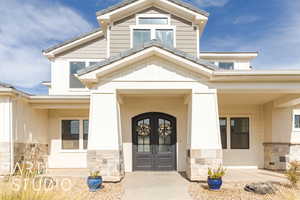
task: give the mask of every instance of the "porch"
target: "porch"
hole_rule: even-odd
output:
[[[112,181],[118,181],[124,176],[124,172],[128,173],[134,171],[133,146],[133,139],[132,118],[142,113],[155,112],[165,113],[174,116],[177,122],[176,160],[175,169],[180,172],[189,170],[189,154],[191,135],[188,133],[191,128],[190,120],[191,114],[189,110],[189,101],[192,94],[187,90],[181,90],[169,92],[161,92],[151,90],[143,93],[121,92],[109,96],[116,100],[116,108],[109,100],[109,106],[102,103],[103,109],[96,109],[108,112],[101,118],[106,120],[110,117],[116,121],[112,124],[106,123],[105,130],[99,131],[104,127],[98,128],[95,135],[89,131],[88,141],[84,142],[83,132],[79,136],[78,149],[62,149],[61,120],[88,120],[91,116],[91,111],[88,109],[67,109],[67,106],[53,109],[53,107],[48,109],[49,122],[49,147],[48,166],[51,171],[56,171],[60,169],[82,169],[84,175],[89,169],[99,169],[107,164],[109,168],[104,168],[104,172],[111,175],[106,179]],[[227,136],[226,134],[227,147],[222,150],[221,142],[222,136],[219,132],[215,132],[213,143],[209,143],[204,145],[217,145],[223,155],[221,160],[226,168],[255,169],[268,168],[268,158],[264,149],[265,138],[269,136],[265,134],[265,119],[267,112],[267,105],[275,99],[281,98],[283,94],[275,94],[241,93],[237,94],[220,92],[218,95],[218,112],[213,112],[216,119],[221,118],[225,118],[229,121],[233,118],[249,118],[249,148],[245,149],[232,149],[231,145],[230,122],[226,126]],[[216,154],[208,151],[205,158],[213,162],[209,164],[207,163],[202,164],[197,170],[201,171],[201,179],[205,178],[206,168],[210,165],[217,165],[214,162]],[[209,111],[204,111],[202,116],[203,122],[197,120],[197,123],[204,124],[208,122],[206,116]],[[275,167],[285,166],[287,162],[280,162],[278,157],[272,157],[278,160]],[[116,149],[112,151],[107,145],[113,144]],[[197,158],[192,162],[203,162],[202,158]],[[115,138],[112,143],[107,143],[111,136]],[[117,135],[112,133],[112,128],[116,130]],[[286,156],[285,152],[276,152],[280,154]],[[199,145],[198,140],[192,142]],[[114,178],[117,173],[120,178]],[[105,153],[98,153],[100,149]],[[204,140],[208,141],[205,134]]]

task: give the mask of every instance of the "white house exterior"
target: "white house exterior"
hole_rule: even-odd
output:
[[[251,60],[258,56],[258,52],[202,52],[200,40],[209,16],[206,12],[178,0],[128,0],[96,13],[101,28],[43,51],[51,63],[51,81],[42,83],[49,87],[49,96],[35,96],[24,93],[7,84],[0,84],[0,174],[10,173],[17,162],[33,159],[30,153],[35,152],[35,158],[47,165],[48,169],[100,169],[106,181],[120,181],[126,172],[141,170],[153,171],[168,170],[185,171],[190,180],[206,179],[207,166],[222,164],[227,167],[238,168],[262,168],[278,170],[286,169],[288,161],[300,159],[300,70],[256,70],[251,67]]]

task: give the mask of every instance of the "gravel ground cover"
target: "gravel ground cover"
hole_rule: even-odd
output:
[[[276,194],[270,195],[260,195],[244,191],[244,186],[248,183],[227,183],[223,184],[221,191],[209,191],[206,183],[190,183],[189,188],[189,192],[193,200],[300,200],[300,190],[291,188],[289,185],[280,183],[272,183],[277,189]]]
[[[47,200],[121,200],[124,190],[121,183],[103,183],[103,188],[96,192],[90,192],[86,182],[86,178],[64,177],[58,177],[49,179],[49,177],[42,180],[42,185],[39,181],[39,178],[37,178],[19,181],[17,177],[13,177],[15,179],[1,180],[0,185],[0,200],[42,200],[40,199]],[[20,184],[22,187],[28,189],[15,190]],[[55,184],[52,185],[53,181],[48,181],[53,179]],[[31,183],[34,179],[34,184]]]

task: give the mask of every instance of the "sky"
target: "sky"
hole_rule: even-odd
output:
[[[91,30],[99,26],[96,20],[95,12],[119,2],[121,0],[0,0],[0,82],[9,83],[24,91],[34,94],[47,94],[47,87],[41,86],[40,82],[50,80],[50,61],[42,55],[42,50]],[[258,51],[259,55],[252,63],[254,69],[300,69],[300,0],[183,0],[210,13],[209,20],[201,39],[200,45],[201,51]]]

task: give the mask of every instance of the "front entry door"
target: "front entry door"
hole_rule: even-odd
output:
[[[133,150],[133,170],[151,170],[155,171],[176,170],[176,118],[172,116],[162,113],[152,112],[150,113],[145,113],[137,116],[132,119],[132,128]]]

